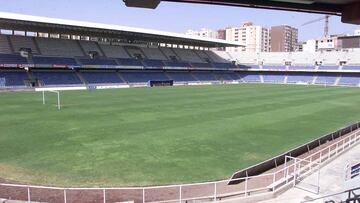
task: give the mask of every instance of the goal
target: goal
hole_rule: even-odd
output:
[[[42,93],[42,97],[43,105],[47,104],[46,103],[46,92],[51,93],[55,93],[57,96],[57,106],[58,110],[61,110],[61,106],[60,95],[60,91],[52,90],[43,90]]]

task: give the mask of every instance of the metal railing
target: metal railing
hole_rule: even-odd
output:
[[[347,194],[347,200],[353,200],[352,203],[356,203],[355,200],[360,201],[360,195],[356,195],[355,192],[356,191],[360,191],[360,187],[356,188],[355,188],[348,190],[336,193],[331,194],[317,198],[309,200],[303,201],[300,203],[304,203],[313,202],[319,200],[325,199],[336,196],[341,195]],[[326,201],[327,202],[329,203],[336,202],[331,200]],[[340,201],[345,203],[346,201],[346,200],[344,201]],[[348,202],[350,203],[350,201]]]
[[[190,184],[144,187],[97,188],[69,188],[40,186],[2,183],[0,183],[0,198],[21,200],[30,202],[34,201],[41,202],[57,202],[61,203],[78,202],[83,198],[87,199],[91,198],[95,202],[120,202],[124,201],[147,202],[179,202],[195,200],[206,200],[210,201],[233,197],[240,198],[248,198],[254,196],[270,194],[274,193],[288,186],[292,186],[296,178],[299,173],[310,173],[307,169],[313,164],[323,164],[329,161],[341,153],[360,142],[360,130],[357,129],[332,144],[305,157],[301,157],[305,164],[302,165],[303,169],[299,169],[298,162],[289,162],[280,169],[276,171],[254,176],[240,178],[209,182]],[[238,181],[239,183],[235,185],[229,185],[229,181]]]

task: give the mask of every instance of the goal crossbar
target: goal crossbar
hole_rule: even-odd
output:
[[[57,95],[57,106],[58,110],[61,110],[60,94],[60,91],[52,90],[42,90],[42,95],[43,105],[47,104],[46,103],[45,91],[46,92],[56,93]]]

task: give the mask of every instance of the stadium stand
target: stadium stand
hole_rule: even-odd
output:
[[[212,64],[208,63],[191,63],[192,68],[193,67],[200,68],[214,68]]]
[[[312,74],[306,73],[295,73],[293,74],[289,74],[287,77],[287,83],[291,84],[302,83],[311,84],[313,82],[314,76]]]
[[[162,81],[165,80],[169,80],[169,78],[163,73],[165,72],[157,72],[149,71],[145,72],[133,71],[131,72],[121,72],[120,74],[127,82],[132,83],[146,83],[151,80],[158,80]]]
[[[116,60],[108,59],[101,59],[97,58],[93,59],[86,58],[83,58],[79,59],[79,60],[82,65],[110,65],[114,66],[117,65],[117,64]]]
[[[176,54],[178,56],[184,61],[200,63],[206,62],[204,61],[197,55],[196,54],[193,50],[179,49],[172,49]]]
[[[167,60],[166,56],[164,56],[164,54],[159,50],[161,49],[155,48],[148,48],[144,47],[140,49],[144,52],[148,59],[159,60]]]
[[[42,54],[42,55],[51,56],[76,57],[74,56],[84,56],[84,55],[80,47],[77,43],[76,41],[72,40],[59,39],[41,38],[36,38],[36,41],[39,47]]]
[[[147,57],[141,49],[140,47],[134,46],[124,46],[126,52],[127,50],[127,52],[130,56],[132,58],[142,59],[146,59]]]
[[[200,50],[194,50],[195,54],[196,54],[205,62],[211,62],[213,61],[209,55],[206,55],[208,54],[204,51]]]
[[[86,80],[87,84],[118,84],[123,83],[125,82],[121,80],[116,71],[105,71],[101,70],[99,71],[84,71],[80,72],[83,78]]]
[[[8,36],[4,35],[0,35],[0,53],[5,54],[11,54],[12,52],[12,50],[9,43]]]
[[[321,65],[321,67],[320,65],[318,69],[321,70],[338,70],[339,68],[339,66],[331,65]]]
[[[6,70],[8,71],[2,70],[0,70],[0,87],[21,87],[25,86],[25,82],[23,81],[30,79],[25,71],[15,70],[17,71],[11,70]]]
[[[78,42],[80,42],[80,45],[86,54],[88,54],[90,52],[98,52],[96,53],[100,56],[103,56],[102,50],[100,48],[97,43],[98,42],[90,41],[86,41],[82,40]]]
[[[236,65],[235,65],[231,63],[214,63],[214,65],[216,68],[225,69],[236,68]]]
[[[265,69],[270,69],[285,70],[286,68],[286,66],[284,65],[263,65],[262,68]]]
[[[160,47],[159,50],[170,60],[180,60],[180,59],[174,51],[170,48]]]
[[[238,80],[240,79],[238,75],[233,72],[227,73],[221,73],[219,72],[214,75],[216,75],[218,80],[225,81],[231,81]]]
[[[74,66],[78,65],[75,59],[74,58],[60,57],[52,57],[38,56],[34,56],[32,59],[35,65],[36,64],[46,64],[50,65],[50,64],[67,65]]]
[[[285,75],[281,73],[265,73],[267,74],[263,74],[263,78],[265,83],[284,83],[285,77]]]
[[[245,82],[261,82],[260,75],[255,73],[242,73],[240,74],[239,74],[241,79]]]
[[[132,66],[143,67],[143,65],[140,60],[132,58],[120,58],[116,60],[118,61],[118,63],[123,66]]]
[[[247,53],[229,53],[216,51],[183,49],[174,48],[121,45],[112,45],[94,41],[57,39],[51,38],[36,38],[32,37],[0,35],[0,62],[0,67],[15,66],[19,67],[23,64],[32,64],[36,67],[31,67],[34,78],[40,80],[45,86],[64,85],[105,84],[129,84],[146,83],[150,80],[172,80],[176,83],[197,82],[210,82],[227,81],[277,83],[300,84],[319,84],[336,85],[359,86],[358,74],[351,72],[360,70],[357,60],[348,56],[355,56],[354,52],[342,53],[337,57],[330,53],[315,53],[313,57],[307,53],[261,53],[257,54]],[[15,72],[4,73],[0,79],[0,84],[7,80],[6,85],[2,84],[1,86],[25,86],[24,80],[29,80],[26,72]],[[12,52],[18,52],[22,48],[30,48],[33,52],[33,56],[28,59]],[[50,69],[57,66],[64,68],[67,66],[81,69],[76,72]],[[315,66],[313,61],[324,61],[323,65]],[[290,62],[289,69],[291,73],[287,72],[287,65],[281,65],[286,61]],[[336,75],[325,72],[327,71],[337,71]],[[344,65],[336,65],[340,61],[346,61]],[[323,57],[335,57],[336,59],[327,60]],[[98,70],[85,70],[90,66]],[[228,59],[235,59],[237,65]],[[149,72],[142,69],[154,69]],[[118,69],[134,69],[133,71],[125,70]],[[89,53],[98,53],[90,56]],[[158,71],[163,68],[167,71]],[[276,69],[277,73],[270,71]],[[213,69],[212,72],[205,69]],[[254,72],[243,72],[249,70]]]
[[[217,80],[214,75],[215,74],[213,74],[210,72],[192,72],[193,76],[199,80],[202,81],[217,81]]]
[[[40,54],[35,44],[34,38],[30,37],[20,36],[16,36],[16,35],[14,36],[9,36],[13,47],[15,52],[18,53],[19,53],[21,48],[27,48],[31,49],[32,53],[35,54]]]
[[[102,49],[107,57],[114,58],[130,58],[129,53],[128,55],[124,48],[124,47],[116,45],[103,44],[99,44],[101,49]]]
[[[26,58],[19,56],[21,55],[15,54],[0,54],[0,64],[27,64],[28,62]]]
[[[348,74],[344,75],[342,75],[339,81],[338,85],[355,86],[359,86],[360,82],[360,75]]]
[[[210,57],[213,62],[218,63],[229,63],[229,60],[227,60],[224,58],[220,56],[216,53],[212,51],[204,51],[202,52],[206,53],[206,55]]]
[[[191,67],[191,66],[190,64],[186,62],[172,61],[165,61],[165,65],[169,67]]]
[[[143,64],[147,67],[163,67],[165,66],[162,60],[156,59],[145,59],[144,61],[143,59]]]
[[[324,74],[320,75],[317,75],[317,77],[315,83],[316,84],[323,84],[334,85],[338,76],[337,75],[329,74]]]
[[[314,70],[315,68],[315,66],[311,65],[291,65],[293,66],[289,66],[289,70]]]
[[[45,71],[37,70],[32,72],[34,78],[40,80],[43,84],[45,86],[52,86],[57,85],[55,86],[64,85],[78,85],[82,84],[82,82],[76,74],[76,73],[72,71],[68,71],[64,70],[64,71],[57,70]]]
[[[356,64],[352,65],[346,65],[342,67],[342,70],[360,70],[360,65],[354,65]]]
[[[245,69],[261,69],[260,65],[256,64],[240,64],[236,66],[240,67],[238,68]]]
[[[167,73],[171,79],[172,79],[176,82],[193,82],[198,80],[196,79],[192,76],[190,72],[184,71],[180,72],[167,72]]]

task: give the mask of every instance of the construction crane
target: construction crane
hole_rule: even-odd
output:
[[[315,19],[311,21],[305,23],[300,26],[303,26],[317,22],[324,20],[325,20],[324,27],[324,37],[327,37],[329,34],[329,20],[330,16],[328,15],[324,15],[326,16],[323,16],[317,19]]]

